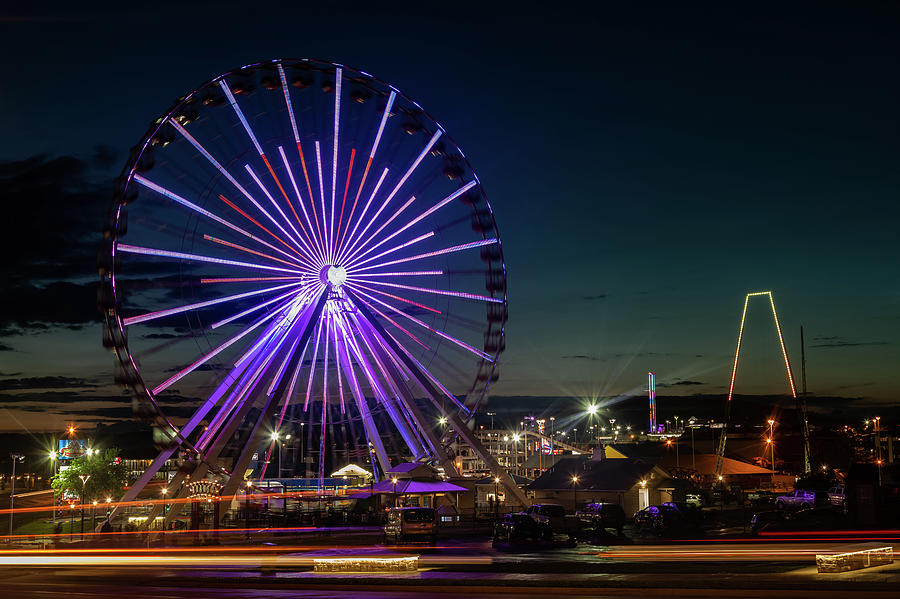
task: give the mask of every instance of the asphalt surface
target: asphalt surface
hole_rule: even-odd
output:
[[[385,547],[378,545],[330,547],[291,546],[183,548],[0,552],[0,576],[8,597],[283,597],[421,597],[424,592],[444,597],[527,597],[560,595],[603,597],[641,596],[798,597],[896,596],[900,578],[900,563],[839,574],[817,574],[815,564],[815,553],[840,550],[852,544],[844,542],[769,542],[752,540],[728,542],[692,542],[604,547],[589,545],[494,546],[482,539],[445,540],[436,547],[421,546]],[[385,574],[312,573],[312,559],[323,556],[378,556],[419,555],[418,572]]]

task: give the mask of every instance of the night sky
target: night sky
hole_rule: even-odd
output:
[[[0,13],[0,55],[5,57],[0,94],[0,201],[3,208],[0,319],[0,430],[49,430],[71,420],[90,422],[129,417],[130,408],[112,382],[113,356],[100,346],[95,259],[113,180],[150,123],[177,98],[219,73],[259,60],[307,56],[358,67],[394,85],[433,114],[465,152],[484,185],[499,227],[509,273],[510,321],[495,396],[571,397],[573,404],[600,397],[612,411],[619,402],[644,394],[646,371],[656,370],[660,396],[696,395],[718,405],[726,391],[745,293],[772,289],[795,373],[800,369],[800,325],[805,326],[809,390],[839,406],[875,411],[896,401],[899,378],[900,290],[898,260],[900,10],[895,3],[835,2],[795,3],[597,3],[589,12],[560,5],[517,3],[510,10],[486,9],[486,3],[444,3],[439,11],[405,3],[336,9],[229,2],[153,2],[141,8],[124,4],[98,9],[38,3]],[[787,382],[768,306],[762,299],[752,302],[737,390],[745,394],[786,394]]]

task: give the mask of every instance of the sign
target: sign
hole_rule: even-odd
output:
[[[541,453],[545,455],[549,455],[552,453],[551,449],[551,445],[547,439],[542,438],[541,441]]]
[[[74,439],[59,439],[58,454],[59,459],[74,459],[82,456],[86,454],[86,446],[84,440]]]

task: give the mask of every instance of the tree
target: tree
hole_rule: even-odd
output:
[[[88,503],[94,500],[102,501],[107,497],[118,497],[122,492],[125,485],[129,482],[127,468],[117,457],[119,450],[115,448],[110,448],[104,451],[96,451],[91,455],[87,455],[74,459],[68,467],[52,477],[51,484],[55,495],[60,497],[66,490],[70,490],[81,497],[83,491],[82,503]],[[89,476],[83,484],[80,476]]]

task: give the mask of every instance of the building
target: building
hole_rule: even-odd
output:
[[[559,460],[539,478],[526,487],[533,495],[533,503],[551,503],[560,504],[570,511],[574,511],[589,503],[599,502],[618,503],[628,516],[650,505],[678,499],[685,486],[684,481],[672,479],[666,471],[660,467],[637,459],[592,459],[586,456],[577,456]]]

